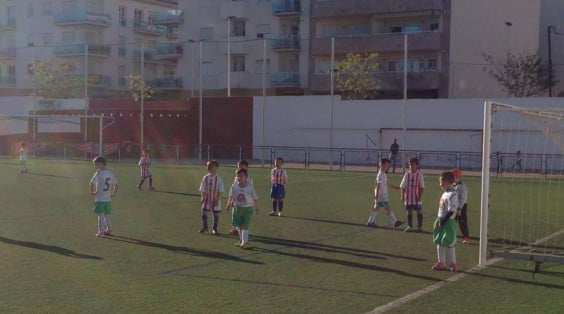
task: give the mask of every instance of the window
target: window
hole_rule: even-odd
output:
[[[127,53],[125,45],[126,43],[126,37],[122,35],[120,35],[118,40],[120,45],[118,51],[118,55],[121,57],[125,57]]]
[[[11,77],[15,77],[16,73],[16,66],[12,64],[8,65],[8,76]]]
[[[51,33],[43,33],[42,36],[42,41],[43,45],[48,46],[52,46],[53,44],[53,34]]]
[[[269,24],[257,24],[256,28],[257,32],[257,38],[268,38],[271,33],[271,25]]]
[[[389,28],[389,32],[392,33],[402,33],[403,31],[403,30],[402,26],[393,26]]]
[[[437,67],[438,63],[436,58],[431,58],[427,60],[427,69],[430,70],[437,70],[438,66]]]
[[[429,25],[429,29],[432,31],[438,31],[439,29],[439,23],[433,23]]]
[[[118,68],[118,85],[121,87],[125,87],[127,83],[126,80],[126,67],[123,65],[119,65]]]
[[[42,4],[42,13],[45,17],[46,16],[52,15],[52,3],[51,1],[47,1]]]
[[[404,64],[403,60],[399,61],[400,60],[395,60],[393,61],[389,61],[388,64],[388,72],[402,72],[404,71],[403,64]],[[412,60],[408,60],[408,66],[407,71],[410,72],[420,72],[421,64],[420,60],[416,59],[410,59]]]
[[[143,21],[143,10],[139,9],[135,9],[134,12],[134,23],[137,25],[141,22]]]
[[[404,32],[409,34],[410,33],[417,33],[421,32],[421,26],[419,25],[407,25],[405,26],[404,27]]]
[[[231,69],[232,72],[244,72],[245,70],[245,56],[241,56],[235,55],[236,56],[232,56]]]
[[[146,11],[146,22],[150,24],[153,24],[154,20],[154,12],[150,11]]]
[[[127,25],[127,16],[126,7],[122,6],[120,6],[118,10],[119,20],[119,25],[123,27],[126,27]]]
[[[8,6],[7,8],[6,6],[6,11],[9,24],[14,22],[16,17],[15,6]]]
[[[212,40],[213,38],[213,28],[209,27],[205,27],[207,28],[200,28],[200,39],[201,41]]]
[[[243,20],[232,20],[231,29],[231,36],[236,37],[242,37],[246,36],[245,33],[245,21]]]
[[[27,17],[33,17],[34,13],[34,7],[33,3],[29,2],[31,3],[28,3],[27,10]]]

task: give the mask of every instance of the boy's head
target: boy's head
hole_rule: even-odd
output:
[[[460,169],[456,168],[451,171],[454,176],[454,182],[457,183],[461,181],[462,173],[462,171]]]
[[[450,171],[445,171],[447,172],[444,172],[440,175],[439,180],[440,186],[445,190],[452,188],[455,178],[454,174]]]
[[[241,160],[239,160],[237,164],[238,169],[244,168],[242,169],[247,169],[249,168],[249,164],[247,160],[243,159]]]
[[[391,163],[389,159],[387,158],[382,158],[380,161],[379,165],[381,170],[383,171],[387,171],[390,167],[390,163]]]
[[[26,144],[25,142],[21,142],[20,145],[21,148],[25,148]]]
[[[208,171],[213,174],[215,174],[216,173],[219,166],[218,162],[215,160],[210,160],[206,163]]]
[[[411,158],[409,161],[409,168],[411,172],[416,172],[419,168],[419,162],[417,158]]]
[[[247,181],[248,173],[247,169],[243,168],[239,168],[238,170],[237,168],[236,174],[237,182],[241,184],[245,183]]]
[[[282,167],[284,163],[284,159],[281,157],[277,157],[275,160],[275,165],[277,168],[281,168]]]
[[[143,149],[142,152],[143,156],[149,156],[150,150],[148,149]]]
[[[107,160],[102,156],[96,156],[92,161],[94,165],[97,170],[101,169],[105,167],[107,163]]]

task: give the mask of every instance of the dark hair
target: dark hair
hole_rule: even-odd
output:
[[[391,163],[390,159],[386,158],[382,158],[380,161],[381,164],[389,164]]]
[[[207,160],[206,166],[207,164],[207,169],[209,170],[214,166],[218,168],[219,168],[219,163],[215,160],[209,160],[208,162]]]
[[[248,176],[248,172],[247,169],[243,168],[239,168],[239,170],[238,168],[236,172],[237,176],[239,174],[245,174],[243,175]]]
[[[246,165],[244,166],[249,167],[249,164],[247,160],[243,159],[242,159],[238,161],[238,165]]]
[[[145,152],[149,152],[151,151],[147,148],[146,148],[141,151]]]
[[[440,177],[444,180],[450,183],[454,183],[455,178],[454,174],[450,171],[446,171],[446,172],[441,173]]]
[[[96,156],[92,161],[94,163],[102,163],[104,165],[108,164],[107,163],[107,161],[105,157],[98,155],[100,156]]]
[[[416,158],[411,158],[409,161],[409,163],[415,163],[413,164],[419,165],[419,160]]]
[[[279,162],[284,163],[284,159],[282,157],[278,157],[274,160],[277,161],[281,161]]]

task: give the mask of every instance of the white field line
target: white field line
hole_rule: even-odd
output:
[[[486,266],[476,266],[463,273],[459,273],[444,280],[413,292],[398,299],[380,306],[369,312],[370,314],[383,313],[430,293],[437,290],[450,283],[455,282],[465,277],[469,274],[475,273],[481,270],[485,267],[490,266],[502,260],[502,258],[494,258],[487,261]],[[564,234],[564,229],[563,229],[531,243],[529,247],[522,247],[511,252],[522,250],[526,250],[535,245],[542,243],[560,235]]]

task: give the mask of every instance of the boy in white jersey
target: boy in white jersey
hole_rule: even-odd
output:
[[[224,183],[221,177],[217,173],[219,166],[218,162],[214,160],[211,160],[206,163],[208,172],[202,179],[199,190],[201,193],[202,215],[202,227],[199,232],[203,233],[208,231],[208,213],[213,212],[213,222],[212,233],[215,235],[219,235],[218,231],[219,215],[221,212],[220,196],[224,191]]]
[[[436,270],[447,270],[446,264],[446,256],[447,254],[450,261],[450,265],[447,269],[454,272],[458,271],[457,266],[455,250],[456,236],[456,224],[455,217],[459,206],[458,201],[458,197],[453,187],[454,185],[454,176],[452,172],[443,172],[438,180],[444,192],[441,197],[439,205],[438,215],[434,224],[433,237],[433,241],[437,246],[437,250],[438,260],[431,269]]]
[[[408,232],[413,231],[413,211],[417,211],[418,231],[422,231],[423,222],[422,205],[422,198],[425,186],[423,176],[419,169],[419,162],[417,158],[411,158],[409,162],[409,172],[406,172],[400,184],[401,192],[401,198],[407,211],[408,225],[405,231]]]
[[[460,229],[463,235],[463,239],[462,243],[466,244],[470,242],[468,225],[467,218],[467,206],[468,190],[466,186],[462,180],[461,181],[462,171],[457,168],[452,170],[454,177],[454,190],[456,191],[458,198],[458,205],[457,218]]]
[[[27,163],[27,155],[26,144],[25,142],[21,142],[20,145],[19,153],[19,157],[20,173],[26,173],[28,172]]]
[[[273,216],[282,216],[283,206],[284,208],[285,190],[285,185],[287,181],[288,176],[286,170],[283,168],[284,160],[282,157],[277,157],[275,161],[275,167],[271,171],[271,180],[272,186],[270,192],[272,200],[272,205],[273,211],[268,215]]]
[[[380,162],[380,168],[376,178],[375,187],[375,204],[369,215],[367,226],[372,227],[378,227],[375,222],[375,219],[379,209],[384,208],[394,228],[401,226],[404,222],[397,220],[390,206],[389,202],[389,198],[388,187],[390,186],[394,188],[399,190],[401,188],[399,186],[388,183],[386,172],[389,170],[391,162],[389,158],[382,158]]]
[[[101,237],[112,234],[112,226],[110,216],[112,208],[111,203],[112,198],[116,195],[118,187],[116,178],[110,170],[106,169],[106,160],[103,156],[98,156],[93,159],[93,162],[96,172],[90,180],[90,193],[95,199],[95,203],[93,211],[98,217],[98,230],[97,237]]]
[[[252,220],[253,212],[259,215],[259,210],[257,202],[257,197],[254,185],[248,182],[248,173],[246,169],[237,169],[237,182],[232,185],[230,192],[227,209],[234,208],[234,213],[232,217],[233,221],[233,225],[239,226],[240,230],[240,241],[235,244],[243,249],[250,249],[249,241],[248,239],[249,233],[248,229]]]
[[[247,160],[241,159],[237,164],[237,169],[244,169],[248,170],[249,165]],[[231,231],[229,231],[228,235],[231,236],[239,236],[239,230],[238,226],[234,225]],[[247,181],[249,184],[253,184],[253,180],[250,174],[248,174]],[[234,184],[238,184],[237,176],[235,176],[234,180]],[[235,210],[234,210],[232,214],[232,216],[237,214]],[[233,218],[232,221],[233,223]]]
[[[151,162],[150,157],[150,153],[149,149],[143,149],[138,165],[140,166],[141,180],[137,186],[138,190],[142,190],[142,186],[146,179],[149,179],[149,191],[154,191],[153,184],[152,173],[150,169]]]

